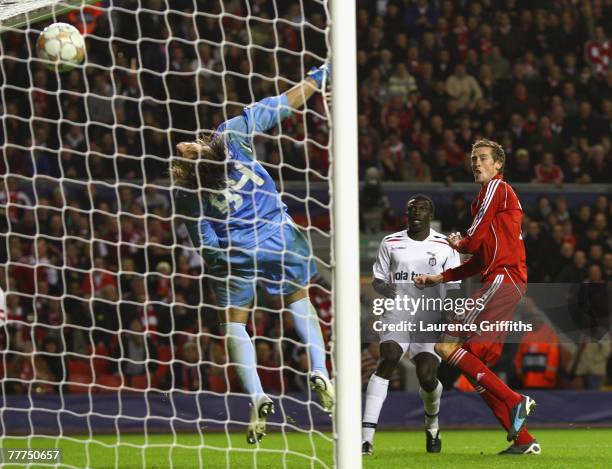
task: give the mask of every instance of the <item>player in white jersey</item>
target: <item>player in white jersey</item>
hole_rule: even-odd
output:
[[[408,229],[385,237],[381,243],[377,260],[373,268],[373,288],[386,298],[396,299],[396,305],[401,307],[385,311],[382,317],[382,331],[380,337],[380,361],[368,384],[362,426],[362,454],[367,455],[373,454],[373,439],[379,416],[387,394],[389,379],[406,351],[415,364],[420,387],[419,393],[424,402],[425,418],[426,448],[428,452],[441,452],[441,442],[439,433],[438,416],[442,386],[436,376],[441,359],[434,351],[436,336],[424,337],[414,333],[389,331],[389,327],[408,320],[418,326],[420,322],[439,322],[442,312],[431,302],[425,307],[406,302],[403,298],[424,301],[428,298],[445,300],[447,290],[460,288],[458,282],[445,284],[435,291],[426,293],[414,287],[413,278],[423,272],[440,273],[446,269],[458,266],[460,262],[459,254],[449,246],[446,237],[430,228],[430,222],[433,217],[434,205],[428,196],[416,195],[407,200]]]

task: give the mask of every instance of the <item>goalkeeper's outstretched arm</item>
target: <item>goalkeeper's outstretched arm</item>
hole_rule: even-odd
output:
[[[201,159],[220,162],[226,159],[224,143],[231,141],[242,143],[246,147],[250,147],[250,140],[255,133],[264,132],[278,124],[285,118],[291,115],[292,110],[300,108],[314,93],[322,87],[330,72],[330,64],[325,64],[320,67],[310,71],[305,79],[281,95],[266,98],[245,108],[242,114],[222,123],[216,130],[216,135],[225,135],[225,139],[215,138],[211,136],[201,138],[194,142],[180,142],[176,147],[179,156],[191,160]],[[183,173],[190,172],[183,168],[182,162],[174,162],[173,171],[177,180],[181,181],[187,179]],[[186,186],[187,187],[195,186],[195,182]]]
[[[318,68],[311,70],[306,78],[281,95],[266,98],[245,108],[242,115],[226,121],[216,131],[228,134],[229,139],[241,140],[250,145],[249,138],[256,132],[264,132],[277,125],[283,120],[291,115],[292,111],[302,107],[305,103],[316,91],[322,87],[330,72],[329,63]]]
[[[329,78],[330,70],[329,64],[324,64],[321,67],[311,70],[303,81],[297,84],[283,94],[286,95],[289,107],[296,109],[302,107],[307,100],[318,90],[322,87],[325,80]]]

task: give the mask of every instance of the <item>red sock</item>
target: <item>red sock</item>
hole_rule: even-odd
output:
[[[492,411],[499,422],[506,431],[508,431],[510,424],[509,412],[507,407],[503,402],[499,400],[483,387],[478,385],[474,388],[480,395],[483,400]],[[534,439],[532,435],[527,430],[525,425],[523,427],[515,440],[515,444],[523,445],[531,443]]]
[[[459,368],[463,373],[488,391],[499,400],[506,404],[509,409],[521,401],[522,397],[513,391],[479,359],[473,354],[462,348],[458,348],[452,353],[448,359],[448,363]]]
[[[525,424],[517,436],[516,440],[515,438],[515,443],[519,445],[523,445],[531,443],[534,439],[534,438],[528,431]]]

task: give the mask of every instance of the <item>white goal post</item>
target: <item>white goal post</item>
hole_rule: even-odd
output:
[[[12,0],[0,0],[0,33],[6,30],[24,27],[49,18],[53,16],[59,16],[83,5],[94,3],[97,0],[22,0],[18,1]]]
[[[332,1],[333,133],[333,180],[334,248],[335,276],[334,283],[337,375],[337,459],[340,469],[361,468],[361,393],[360,324],[356,316],[360,312],[359,291],[359,219],[357,117],[356,33],[355,2],[336,1]]]

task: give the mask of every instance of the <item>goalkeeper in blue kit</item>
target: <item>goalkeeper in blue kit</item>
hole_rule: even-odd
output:
[[[176,147],[179,157],[173,159],[171,171],[176,189],[174,193],[177,212],[181,215],[193,242],[205,260],[219,308],[219,320],[225,336],[230,361],[234,365],[243,388],[251,396],[251,411],[246,440],[253,445],[264,436],[267,418],[274,410],[273,402],[264,392],[257,372],[255,349],[246,329],[246,323],[255,297],[256,283],[261,284],[269,294],[283,297],[283,306],[291,311],[297,333],[308,348],[311,365],[310,382],[326,411],[331,412],[334,404],[334,390],[326,368],[325,347],[317,314],[308,297],[308,282],[317,271],[309,243],[290,217],[272,178],[257,160],[252,144],[253,137],[277,125],[308,100],[322,85],[329,73],[329,66],[325,65],[310,72],[306,78],[283,94],[265,99],[245,108],[242,114],[223,123],[210,135],[191,142],[181,142]]]

